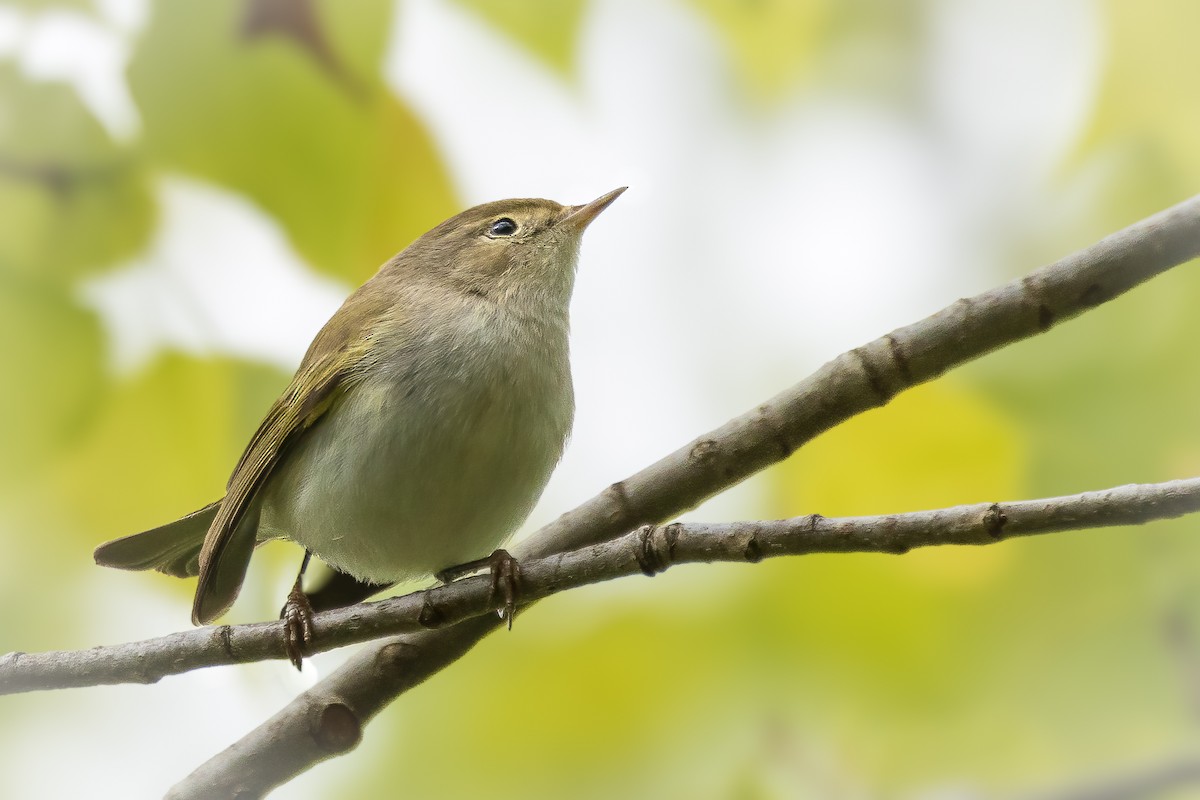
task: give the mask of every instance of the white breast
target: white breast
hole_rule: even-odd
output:
[[[363,580],[381,584],[424,575],[489,554],[515,531],[531,510],[561,455],[574,413],[567,353],[566,321],[513,320],[489,304],[480,304],[453,326],[432,324],[392,349],[396,355],[359,381],[297,444],[263,489],[262,536],[283,536],[301,544],[332,565]]]

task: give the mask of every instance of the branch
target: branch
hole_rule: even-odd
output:
[[[805,380],[607,490],[530,536],[514,553],[525,560],[590,545],[642,525],[671,518],[783,458],[820,433],[868,409],[882,405],[898,393],[997,348],[1045,332],[1058,323],[1105,302],[1164,271],[1200,255],[1200,195],[1158,213],[1017,281],[957,302],[939,312],[834,359]],[[345,747],[329,748],[317,732],[329,708],[352,719],[355,732],[400,694],[451,663],[498,624],[489,615],[442,630],[402,636],[371,645],[224,752],[205,763],[172,790],[173,797],[195,797],[209,793],[262,793],[324,759],[352,748],[358,737],[344,737]]]
[[[988,545],[1013,537],[1150,522],[1200,511],[1200,477],[1157,484],[1133,485],[1063,497],[1018,502],[968,505],[929,511],[837,519],[813,515],[777,521],[721,523],[675,523],[664,527],[646,526],[618,538],[562,554],[525,562],[522,567],[521,606],[570,589],[637,574],[654,575],[675,564],[706,562],[754,562],[774,556],[853,552],[904,553],[914,548],[938,545]],[[30,654],[12,653],[0,658],[0,694],[117,683],[149,683],[197,668],[283,658],[283,622],[201,628],[144,641],[75,651]],[[322,612],[314,616],[316,635],[311,651],[320,652],[384,636],[439,628],[496,611],[489,576],[477,576],[404,596]]]
[[[90,165],[61,163],[50,161],[27,161],[0,154],[0,181],[12,181],[39,184],[48,190],[59,200],[65,199],[71,192],[86,184],[114,179],[124,169],[129,168],[129,159],[121,159],[107,163]]]

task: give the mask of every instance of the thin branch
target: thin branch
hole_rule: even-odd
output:
[[[565,553],[525,562],[522,567],[522,605],[574,588],[637,574],[653,575],[675,564],[706,562],[755,562],[768,557],[822,553],[869,552],[897,554],[932,545],[988,545],[1013,537],[1150,522],[1200,511],[1200,477],[1157,484],[1133,485],[1063,497],[1017,502],[968,505],[936,510],[876,516],[829,518],[813,515],[778,521],[719,523],[675,523],[664,527],[646,526],[618,538]],[[145,641],[74,651],[6,655],[0,659],[0,694],[116,683],[152,683],[163,677],[203,667],[282,658],[283,623],[273,622],[197,629]],[[314,653],[385,636],[442,627],[496,611],[488,576],[479,576],[403,596],[315,614]]]
[[[306,55],[353,99],[359,101],[364,100],[365,88],[361,80],[350,71],[330,43],[328,35],[313,0],[246,0],[240,27],[240,35],[247,41],[274,34],[289,40],[303,51]]]
[[[71,192],[88,183],[97,183],[113,179],[130,166],[130,159],[120,159],[100,164],[72,164],[49,161],[27,161],[0,154],[0,181],[12,181],[38,184],[46,188],[59,200],[67,198]]]
[[[642,525],[669,519],[785,457],[820,433],[864,411],[884,404],[898,393],[990,351],[1046,331],[1058,323],[1112,299],[1143,282],[1200,254],[1200,195],[1158,213],[1019,280],[955,303],[930,317],[835,358],[807,379],[609,489],[535,533],[515,550],[519,559],[542,557],[596,543]],[[356,731],[400,694],[452,662],[497,625],[489,615],[442,630],[402,636],[371,645],[224,752],[209,760],[174,788],[174,797],[198,797],[210,792],[261,794],[319,761],[354,746],[333,750],[319,745],[314,727],[326,709],[339,706],[354,718]],[[396,652],[405,653],[403,664],[394,664]]]

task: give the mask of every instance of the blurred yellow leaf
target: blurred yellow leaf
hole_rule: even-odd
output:
[[[217,0],[205,3],[160,3],[130,65],[130,84],[144,119],[148,150],[159,163],[243,192],[280,220],[300,252],[317,268],[358,284],[412,239],[453,212],[455,205],[445,172],[427,132],[409,110],[383,85],[379,72],[391,6],[390,2],[316,3],[317,22],[337,68],[315,55],[312,47],[277,29],[247,31],[247,2]]]
[[[459,4],[476,12],[495,28],[507,35],[562,74],[571,72],[573,64],[574,49],[586,4],[585,0],[454,0]]]
[[[1022,430],[981,395],[951,381],[943,379],[903,393],[882,409],[872,410],[823,435],[801,449],[795,456],[769,473],[780,517],[816,512],[829,516],[861,515],[912,511],[977,502],[1022,499],[1028,448]],[[974,580],[978,570],[991,570],[1004,561],[1004,554],[963,548],[934,548],[915,551],[897,568],[919,572],[924,578],[939,577],[950,580]]]
[[[783,515],[816,512],[829,516],[893,513],[975,502],[1021,498],[1026,445],[1022,431],[983,395],[950,379],[943,379],[905,391],[883,407],[861,415],[810,442],[771,473],[776,491],[775,507]]]
[[[1070,493],[1133,482],[1149,482],[1190,476],[1177,470],[1183,454],[1200,452],[1200,416],[1195,413],[1200,391],[1200,370],[1195,370],[1195,343],[1200,336],[1200,317],[1195,312],[1195,299],[1200,291],[1200,269],[1185,267],[1173,271],[1088,314],[1060,326],[1044,336],[1007,348],[967,367],[965,373],[997,405],[1027,428],[1030,445],[1030,492],[1039,496]]]

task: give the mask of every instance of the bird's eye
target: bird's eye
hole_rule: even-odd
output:
[[[517,229],[517,224],[511,219],[506,217],[499,219],[492,223],[489,229],[490,236],[510,236],[516,233]]]

